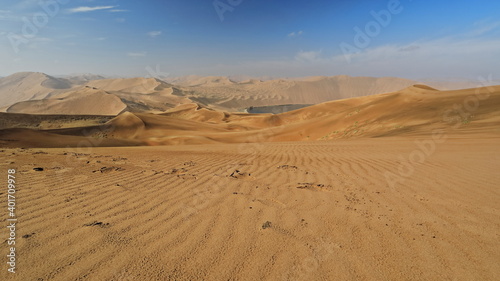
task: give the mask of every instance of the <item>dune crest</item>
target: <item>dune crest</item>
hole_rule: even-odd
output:
[[[121,79],[106,79],[94,80],[90,81],[85,84],[86,86],[93,87],[107,91],[116,91],[128,93],[136,93],[147,94],[156,92],[164,88],[170,87],[172,86],[168,84],[155,78],[125,78]]]
[[[122,78],[106,79],[102,76],[87,74],[57,78],[41,73],[32,73],[26,72],[11,75],[0,79],[0,110],[4,111],[10,106],[19,102],[48,99],[63,94],[69,94],[78,95],[87,89],[101,90],[117,96],[127,105],[127,110],[133,112],[146,112],[155,113],[164,112],[180,104],[191,103],[196,103],[205,107],[221,111],[238,112],[244,112],[253,107],[285,106],[291,105],[299,107],[330,101],[392,92],[419,84],[419,81],[392,77],[353,77],[345,75],[333,76],[320,76],[280,79],[270,79],[246,77],[234,78],[222,76],[212,76],[204,77],[195,75],[175,78]],[[475,87],[475,84],[462,82],[437,83],[438,89],[445,90],[449,88],[464,88],[456,85]],[[79,114],[95,114],[95,111],[90,112],[79,112]],[[59,112],[48,111],[44,114],[58,114]],[[108,114],[109,110],[105,110],[101,114]],[[276,112],[271,107],[269,112]]]
[[[390,136],[421,136],[430,135],[436,129],[447,131],[451,134],[481,132],[495,135],[499,133],[497,126],[500,119],[496,111],[500,104],[500,86],[452,91],[438,91],[430,87],[418,85],[409,87],[399,91],[376,95],[327,102],[279,114],[256,114],[234,113],[209,109],[194,103],[183,104],[160,114],[124,112],[106,124],[110,128],[105,138],[120,140],[132,140],[142,144],[157,145],[204,143],[236,143],[329,140]],[[487,96],[488,100],[484,102],[472,113],[465,117],[458,113],[452,114],[455,109],[469,99],[478,95]],[[42,104],[38,107],[43,111],[45,107],[64,106],[64,100],[53,100],[54,104]],[[83,127],[65,131],[65,135],[84,136],[79,130],[87,130]],[[124,104],[117,104],[116,112],[125,108]],[[51,134],[60,134],[57,130],[46,130]],[[97,89],[96,100],[103,98]],[[16,135],[20,139],[26,139],[21,135]],[[74,96],[68,94],[68,99]],[[107,95],[117,100],[113,95]]]
[[[6,77],[0,78],[0,108],[8,106],[18,102],[36,99],[42,99],[54,94],[64,92],[70,90],[73,85],[69,81],[65,79],[52,77],[43,73],[33,72],[20,72]]]
[[[20,102],[8,107],[6,111],[10,113],[39,114],[52,114],[85,115],[116,115],[123,111],[127,106],[122,102],[120,98],[101,90],[86,89],[76,92],[70,92],[64,93],[45,99]]]
[[[127,138],[131,139],[135,138],[143,132],[145,128],[144,122],[138,117],[132,113],[128,112],[124,112],[105,124],[111,128],[107,129],[111,132],[110,135],[111,138],[122,138],[127,139]]]

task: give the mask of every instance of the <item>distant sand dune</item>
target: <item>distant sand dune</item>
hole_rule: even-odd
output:
[[[7,112],[31,114],[62,114],[85,115],[117,115],[128,107],[116,96],[100,90],[84,89],[86,90],[79,90],[77,95],[71,92],[62,94],[46,99],[38,100],[34,100],[17,103],[7,108]]]
[[[8,106],[18,102],[36,99],[42,99],[54,94],[64,92],[72,88],[71,83],[65,79],[57,78],[42,73],[22,72],[4,78],[0,78],[0,108]]]
[[[209,108],[221,111],[242,112],[251,107],[314,104],[341,99],[359,97],[396,91],[420,83],[416,81],[392,77],[352,77],[345,75],[328,77],[322,76],[286,79],[255,79],[247,77],[243,80],[220,76],[203,77],[199,76],[190,76],[160,79],[156,78],[124,78],[104,79],[104,77],[88,74],[63,78],[57,78],[41,73],[22,72],[0,79],[0,111],[8,110],[13,113],[40,112],[44,110],[43,114],[65,114],[58,107],[50,106],[40,106],[46,104],[46,99],[54,99],[62,96],[67,98],[69,94],[76,96],[83,96],[88,89],[100,90],[119,97],[127,107],[125,111],[138,112],[160,113],[172,108],[179,104],[196,103]],[[441,90],[477,87],[477,83],[466,81],[447,82],[443,81],[435,81],[429,85]],[[86,108],[81,110],[74,114],[108,114],[112,110],[101,107],[101,113]],[[27,108],[33,105],[40,108],[32,111]],[[78,105],[64,104],[70,108]]]

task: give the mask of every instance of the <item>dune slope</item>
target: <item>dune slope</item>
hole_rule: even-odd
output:
[[[60,134],[87,137],[91,136],[112,139],[132,140],[147,145],[156,145],[206,143],[233,143],[289,141],[326,140],[336,139],[389,136],[420,136],[431,135],[437,131],[445,131],[449,134],[460,133],[484,133],[498,135],[500,120],[498,109],[500,105],[500,86],[496,86],[452,91],[441,91],[422,85],[415,85],[397,92],[328,102],[280,114],[255,114],[233,113],[212,110],[195,104],[184,104],[160,114],[138,113],[126,112],[98,127],[106,132],[98,136],[87,133],[96,126],[57,130],[46,130],[45,133],[55,135]],[[3,146],[23,145],[25,138],[20,132],[4,131],[1,138]],[[39,139],[41,146],[51,145],[42,138]],[[19,142],[7,141],[10,139],[20,140]],[[116,110],[122,110],[123,105]]]
[[[37,99],[42,99],[53,94],[64,92],[70,90],[73,86],[70,81],[62,78],[56,78],[42,73],[26,72],[20,72],[6,77],[0,78],[0,108],[6,107],[18,102]]]

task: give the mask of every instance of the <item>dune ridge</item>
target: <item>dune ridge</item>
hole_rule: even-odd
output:
[[[352,77],[347,75],[273,79],[245,77],[235,78],[220,76],[191,76],[172,78],[110,78],[89,74],[60,77],[55,77],[41,73],[23,72],[0,78],[0,111],[16,113],[33,113],[28,109],[32,104],[45,114],[65,114],[58,107],[50,106],[54,101],[43,101],[56,99],[61,95],[65,97],[69,94],[83,98],[88,89],[101,90],[120,98],[130,112],[163,112],[180,104],[197,103],[203,106],[221,111],[242,112],[251,107],[315,104],[336,100],[384,93],[396,91],[420,83],[413,80],[391,77]],[[434,82],[440,90],[478,87],[474,83],[465,81]],[[94,110],[78,111],[78,114],[99,114],[106,115],[114,109],[103,108],[100,113]],[[70,108],[77,105],[65,104]]]
[[[111,142],[115,140],[131,140],[142,145],[159,145],[180,144],[269,142],[325,140],[390,136],[418,136],[429,135],[436,130],[445,130],[451,133],[486,133],[495,135],[499,134],[498,123],[500,119],[497,109],[500,104],[500,86],[487,87],[454,91],[440,91],[424,85],[415,85],[396,92],[327,102],[279,114],[256,114],[234,113],[209,109],[194,103],[181,105],[160,114],[126,112],[102,125],[58,130],[45,130],[45,134],[87,137],[102,137]],[[4,146],[20,145],[26,138],[18,132],[3,130],[1,139]],[[474,98],[478,105],[473,111],[464,113],[467,101]],[[99,136],[86,133],[94,130],[103,131]],[[20,139],[18,143],[6,141],[10,138]],[[39,145],[51,145],[50,142],[44,142],[42,137]]]

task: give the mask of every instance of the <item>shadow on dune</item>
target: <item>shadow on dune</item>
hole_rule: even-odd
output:
[[[481,133],[498,135],[500,120],[498,109],[500,105],[500,86],[452,91],[440,91],[424,85],[416,85],[397,92],[328,102],[310,106],[279,114],[258,114],[232,113],[208,109],[195,104],[184,104],[160,114],[137,113],[125,112],[102,124],[94,124],[57,129],[25,129],[15,128],[0,130],[0,145],[4,147],[40,147],[111,146],[234,143],[329,140],[352,138],[396,136],[420,136],[432,134],[433,130],[445,130],[449,133]]]

